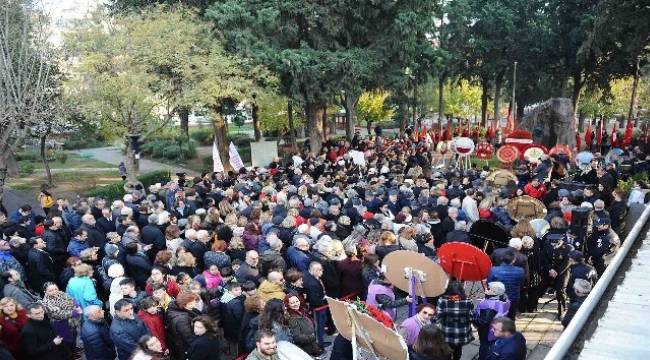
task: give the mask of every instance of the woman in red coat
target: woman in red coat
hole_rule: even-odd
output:
[[[140,309],[137,315],[144,323],[152,335],[156,337],[160,342],[162,346],[163,352],[167,349],[165,330],[162,315],[158,306],[158,303],[152,297],[147,297],[141,301],[139,305]]]
[[[22,330],[28,319],[25,310],[12,298],[6,297],[0,300],[0,338],[6,347],[16,359],[23,359],[21,345]]]

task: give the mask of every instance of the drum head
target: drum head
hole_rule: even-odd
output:
[[[546,217],[547,210],[544,204],[540,201],[527,195],[524,195],[510,200],[507,207],[508,212],[511,218],[517,221],[524,219],[540,219]]]
[[[549,222],[544,219],[535,219],[530,221],[531,226],[532,226],[535,231],[537,238],[540,239],[543,237],[550,228],[550,226]]]
[[[386,268],[385,275],[388,280],[396,287],[406,292],[410,291],[410,278],[407,278],[405,272],[407,268],[420,271],[425,274],[425,281],[421,282],[417,287],[417,295],[425,297],[435,297],[444,293],[447,286],[448,278],[444,270],[436,263],[422,254],[406,250],[400,250],[389,253],[382,262],[382,266]]]
[[[471,225],[469,236],[470,234],[471,243],[478,248],[488,254],[492,253],[494,249],[499,248],[507,247],[510,239],[510,234],[501,226],[495,223],[485,220],[480,220]]]
[[[491,172],[486,178],[486,180],[493,182],[495,186],[504,186],[508,184],[508,182],[513,181],[516,183],[518,180],[517,176],[512,171],[505,169],[499,169]]]

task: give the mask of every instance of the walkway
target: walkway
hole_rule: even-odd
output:
[[[119,147],[105,147],[103,148],[86,149],[77,151],[76,152],[83,156],[88,156],[89,155],[98,160],[118,166],[125,158]],[[173,173],[180,172],[184,172],[190,176],[200,176],[198,172],[180,167],[175,165],[166,164],[151,160],[145,159],[140,159],[140,173],[143,173],[162,170],[168,170]]]
[[[40,205],[39,201],[26,191],[10,189],[4,187],[2,198],[2,202],[4,206],[8,212],[13,212],[18,208],[28,203],[32,208],[36,215],[45,215]]]

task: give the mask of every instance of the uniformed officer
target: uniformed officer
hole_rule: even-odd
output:
[[[583,279],[589,281],[593,288],[598,278],[596,270],[591,265],[584,263],[584,256],[582,252],[574,250],[569,253],[570,275],[566,290],[567,295],[571,303],[576,300],[576,295],[574,289],[574,284],[577,279]]]
[[[618,236],[610,228],[610,218],[602,217],[595,220],[596,231],[588,238],[586,245],[586,252],[589,263],[594,266],[599,277],[602,275],[606,267],[605,262],[605,257],[613,252],[619,244]]]
[[[569,277],[569,253],[574,250],[573,246],[569,245],[566,241],[565,235],[561,233],[557,233],[551,234],[547,233],[546,240],[544,247],[544,256],[543,267],[546,278],[546,284],[554,289],[558,303],[558,315],[561,319],[563,309],[566,309],[566,288]]]

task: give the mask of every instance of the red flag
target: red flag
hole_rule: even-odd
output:
[[[496,118],[490,125],[490,126],[487,131],[486,137],[489,139],[493,139],[496,134],[496,120],[497,122]]]
[[[619,147],[618,131],[617,126],[617,124],[619,123],[615,122],[614,127],[612,131],[611,138],[611,145],[614,147]]]
[[[632,141],[634,123],[632,119],[628,119],[628,121],[624,135],[622,141],[622,145],[625,146],[630,145]]]
[[[444,137],[445,142],[446,141],[450,141],[452,138],[452,131],[450,123],[449,125],[448,123]]]
[[[421,140],[423,140],[427,138],[427,128],[425,127],[423,127],[421,133],[420,141]]]
[[[458,137],[462,136],[463,127],[462,122],[463,121],[459,119],[459,121],[456,128],[456,134]]]
[[[513,117],[511,113],[510,109],[509,109],[507,117],[507,121],[506,126],[503,132],[504,135],[506,136],[513,132],[515,130],[514,127],[514,122]]]
[[[470,137],[471,130],[470,121],[471,120],[467,120],[467,123],[465,128],[463,132],[463,136],[466,137]]]
[[[591,123],[590,123],[585,133],[585,144],[588,149],[592,141],[593,135],[593,133]]]
[[[596,138],[596,142],[598,146],[600,146],[602,145],[604,122],[602,118],[601,117],[601,121],[598,131],[598,133]]]
[[[580,152],[581,148],[581,137],[579,131],[576,130],[576,136],[575,134],[576,142],[576,147],[578,152]]]

